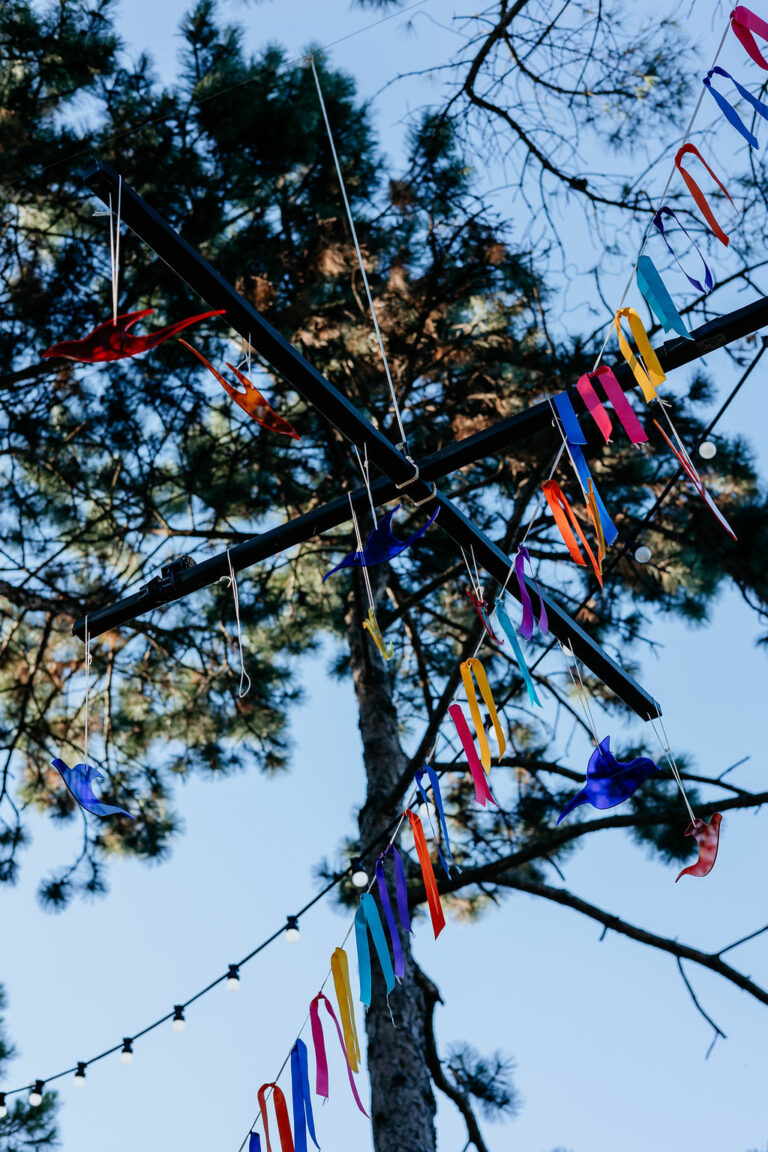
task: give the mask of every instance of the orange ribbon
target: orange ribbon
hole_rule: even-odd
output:
[[[435,940],[445,926],[445,920],[438,892],[433,868],[420,818],[409,809],[406,809],[406,815],[411,826],[426,892]]]
[[[268,1089],[272,1088],[282,1152],[294,1152],[294,1147],[287,1106],[283,1092],[275,1083],[266,1083],[258,1090],[258,1100],[264,1127],[267,1148],[267,1152],[272,1152],[268,1126],[266,1093]]]
[[[574,562],[581,566],[586,566],[586,562],[580,550],[571,528],[571,524],[576,532],[588,555],[597,579],[602,588],[602,577],[601,564],[595,557],[589,545],[582,529],[576,518],[572,508],[557,482],[552,479],[543,484],[544,495],[553,514],[556,524]]]
[[[678,151],[675,159],[675,163],[695,202],[704,216],[713,232],[723,245],[728,246],[729,239],[718,223],[707,200],[696,181],[682,166],[682,157],[689,153],[698,157],[714,181],[720,188],[734,208],[733,202],[726,188],[703,158],[694,144],[686,143]]]

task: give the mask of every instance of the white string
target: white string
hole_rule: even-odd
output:
[[[377,517],[370,484],[369,473],[369,465],[367,449],[367,442],[364,446],[364,461],[361,457],[357,446],[352,444],[356,455],[368,496],[372,514],[374,526],[375,528],[377,521]]]
[[[84,730],[83,761],[86,767],[88,766],[89,719],[90,699],[90,668],[92,660],[92,656],[90,650],[90,633],[88,627],[88,617],[86,614],[84,625],[85,663],[85,707]]]
[[[110,192],[108,201],[111,281],[112,294],[113,322],[117,321],[119,280],[120,250],[121,195],[122,191],[122,177],[121,174],[118,178],[117,212],[115,217],[112,210],[112,197]]]
[[[572,648],[558,641],[566,669],[573,684],[595,746],[599,747],[599,736],[592,711],[588,693],[582,677],[578,661]],[[567,658],[566,653],[573,659],[578,681],[574,675],[573,669]]]
[[[334,162],[347,217],[359,264],[374,327],[397,421],[403,448],[407,454],[407,442],[395,389],[391,374],[365,267],[347,195],[340,165],[318,75],[314,62],[314,58],[310,55],[309,60],[316,86],[322,113]]]
[[[688,812],[691,823],[695,822],[695,816],[689,801],[684,787],[679,769],[672,754],[663,721],[660,716],[659,720],[664,737],[663,741],[659,734],[654,717],[650,721],[654,732],[672,773]]]
[[[241,669],[240,682],[237,696],[242,699],[250,692],[252,685],[251,679],[245,669],[239,603],[239,597],[236,577],[232,563],[229,546],[226,551],[230,576],[223,578],[228,581],[232,588],[237,630],[237,639]],[[243,690],[244,680],[247,680],[247,687]]]
[[[357,545],[357,552],[361,559],[361,569],[363,576],[368,598],[370,610],[375,614],[375,607],[372,590],[365,560],[363,544],[353,503],[351,493],[348,493],[348,497],[355,533]]]
[[[636,259],[616,311],[621,309],[632,285],[641,255],[653,226],[653,221],[659,210],[651,215],[643,235]],[[691,132],[703,100],[705,88],[702,84],[698,99],[688,125],[682,138],[682,144],[686,142]],[[611,327],[613,323],[612,319],[607,324],[607,333],[596,359],[592,369],[593,373],[597,370],[611,335]],[[659,207],[662,208],[677,166],[673,162],[670,172],[659,201]],[[730,26],[730,19],[727,24],[712,63],[711,68],[715,66],[724,45]]]

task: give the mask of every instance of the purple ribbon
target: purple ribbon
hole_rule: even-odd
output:
[[[519,586],[521,603],[523,608],[523,618],[518,632],[529,641],[533,635],[534,619],[532,603],[525,580],[525,564],[527,560],[531,571],[533,580],[539,600],[540,608],[539,627],[543,635],[547,635],[548,627],[548,620],[545,605],[537,582],[533,572],[530,554],[524,546],[520,544],[515,561],[515,570]]]
[[[653,223],[661,235],[669,251],[688,280],[697,290],[703,293],[709,293],[714,288],[714,278],[698,246],[672,210],[664,206],[653,216]],[[665,232],[662,215],[670,217],[675,221],[693,245],[700,257],[704,266],[705,274],[704,285],[689,275],[685,270],[669,242]]]
[[[391,939],[394,961],[394,974],[399,979],[405,975],[404,958],[383,868],[383,860],[392,852],[394,860],[396,883],[396,894],[399,918],[404,929],[410,931],[410,920],[408,911],[406,886],[404,870],[400,854],[393,845],[389,845],[376,864],[375,870],[380,900]]]

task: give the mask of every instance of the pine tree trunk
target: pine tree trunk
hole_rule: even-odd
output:
[[[415,962],[411,954],[410,937],[400,932],[406,966],[404,978],[387,1001],[383,981],[372,954],[373,983],[372,1002],[366,1018],[372,1118],[375,1152],[436,1152],[436,1139],[434,1121],[436,1106],[427,1064],[425,1025],[428,1007],[424,991],[415,978]],[[378,835],[402,810],[402,802],[391,803],[389,796],[408,763],[400,743],[389,669],[361,626],[367,612],[361,580],[357,579],[346,617],[354,686],[356,694],[367,782],[366,801],[359,815],[360,842],[365,845]],[[375,859],[364,862],[372,875]]]

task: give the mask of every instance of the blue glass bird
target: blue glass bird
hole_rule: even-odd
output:
[[[435,520],[439,511],[439,507],[423,526],[405,541],[398,540],[392,532],[391,523],[393,517],[402,505],[397,505],[382,517],[371,532],[362,553],[356,551],[349,554],[337,565],[322,577],[323,583],[336,572],[345,567],[368,567],[388,561],[401,553],[421,537]]]
[[[118,807],[101,802],[93,791],[92,782],[97,782],[105,779],[104,774],[90,765],[80,763],[71,768],[61,759],[55,758],[51,763],[58,771],[68,789],[80,806],[90,813],[100,816],[106,816],[116,814],[122,814],[127,816],[131,819],[136,819],[130,813]]]
[[[659,770],[657,765],[648,757],[639,757],[627,762],[619,762],[610,751],[610,737],[606,737],[593,752],[588,763],[586,785],[564,808],[557,822],[558,825],[573,809],[587,802],[601,810],[616,806],[631,796],[646,779]]]

